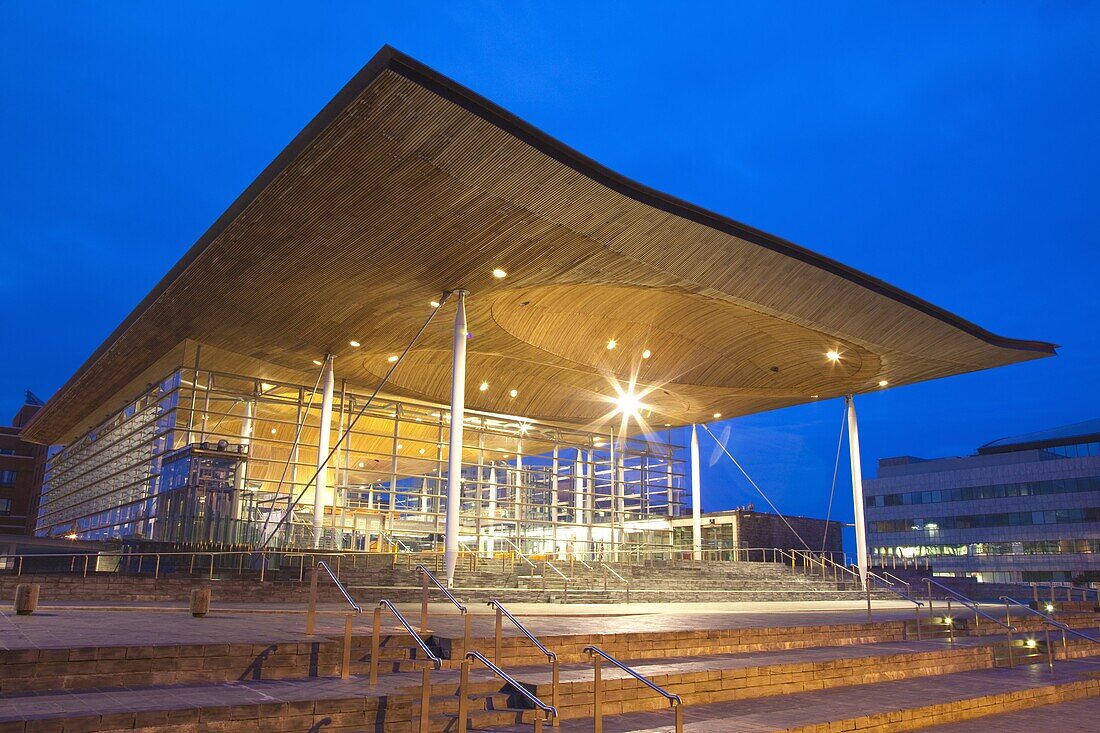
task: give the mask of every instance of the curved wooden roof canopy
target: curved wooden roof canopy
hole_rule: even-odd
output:
[[[828,397],[921,381],[1053,355],[1052,344],[1002,338],[890,285],[791,243],[640,185],[597,164],[431,69],[387,46],[359,72],[218,220],[33,420],[24,433],[32,441],[57,442],[78,428],[147,367],[186,338],[298,373],[312,384],[314,359],[328,350],[338,355],[338,376],[365,389],[376,384],[389,365],[385,357],[403,349],[443,290],[467,288],[470,324],[467,405],[474,408],[563,422],[592,423],[608,412],[613,380],[637,379],[657,423],[681,424],[768,410]],[[389,392],[445,404],[449,401],[451,312],[446,308],[394,376]],[[824,357],[830,349],[843,355],[837,364]],[[494,267],[509,273],[503,281],[492,277]]]

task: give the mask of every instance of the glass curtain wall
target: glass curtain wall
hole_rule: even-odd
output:
[[[321,405],[320,388],[185,368],[173,374],[82,439],[53,456],[48,465],[38,529],[40,534],[98,539],[143,539],[189,546],[312,547]],[[664,546],[672,542],[668,518],[683,513],[686,480],[683,448],[658,435],[619,438],[609,432],[551,425],[518,417],[467,411],[463,435],[460,549],[486,555],[517,551],[527,555],[596,557],[621,551],[649,537]],[[338,382],[333,405],[331,444],[334,450],[328,465],[320,546],[327,549],[442,551],[449,441],[448,408],[380,397],[356,420],[368,397]]]

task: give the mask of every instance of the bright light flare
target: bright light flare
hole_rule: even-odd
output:
[[[826,358],[831,362],[835,363],[840,361],[841,357],[838,351],[834,350],[829,350],[826,354]]]

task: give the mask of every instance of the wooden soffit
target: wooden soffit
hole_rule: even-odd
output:
[[[425,320],[432,300],[455,288],[467,288],[470,331],[467,400],[471,408],[588,425],[606,419],[614,386],[635,379],[656,424],[680,424],[758,412],[810,401],[958,374],[1053,355],[1052,344],[1003,338],[868,275],[798,246],[626,179],[565,146],[476,94],[392,49],[386,47],[337,95],[215,223],[25,429],[28,439],[49,443],[66,436],[145,367],[186,338],[301,373],[311,384],[315,358],[335,352],[338,376],[359,387],[372,387]],[[452,308],[442,308],[386,391],[438,403],[449,402]],[[835,364],[824,357],[832,349],[842,356]]]

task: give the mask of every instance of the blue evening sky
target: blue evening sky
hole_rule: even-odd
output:
[[[866,475],[874,475],[880,456],[966,454],[987,440],[1100,416],[1097,392],[1100,199],[1100,4],[1092,2],[732,3],[338,3],[330,2],[64,3],[0,0],[0,167],[0,420],[16,412],[27,387],[45,398],[58,388],[221,212],[360,67],[386,42],[416,57],[595,159],[639,181],[807,246],[885,280],[1006,336],[1048,340],[1063,345],[1058,358],[885,391],[858,399]],[[785,512],[824,515],[842,410],[838,400],[731,421],[730,448]],[[704,473],[706,510],[759,501],[723,458]],[[851,518],[849,476],[842,465],[836,513]]]

